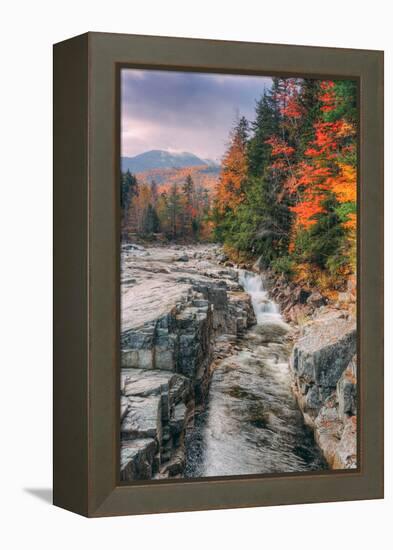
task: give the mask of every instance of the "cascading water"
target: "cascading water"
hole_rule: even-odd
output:
[[[278,305],[269,299],[263,285],[262,277],[259,275],[248,271],[242,270],[239,275],[239,282],[246,292],[250,295],[258,325],[267,322],[278,322],[282,321]]]
[[[271,473],[297,472],[326,469],[326,464],[317,447],[310,431],[306,428],[291,389],[288,361],[290,351],[286,336],[290,328],[282,319],[277,305],[269,299],[260,275],[242,270],[239,275],[239,282],[250,295],[257,322],[242,338],[237,340],[233,354],[221,361],[212,374],[207,407],[196,419],[194,427],[187,437],[187,459],[185,477],[199,477]]]

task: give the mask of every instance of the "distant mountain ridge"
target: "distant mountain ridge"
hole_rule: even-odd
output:
[[[219,165],[213,161],[208,159],[202,159],[194,154],[187,152],[181,152],[177,153],[161,150],[151,150],[132,157],[121,157],[121,168],[124,173],[128,170],[133,173],[138,173],[156,169],[177,168],[183,168],[197,166],[204,166],[218,169]]]

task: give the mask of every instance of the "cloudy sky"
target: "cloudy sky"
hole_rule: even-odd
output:
[[[265,88],[271,87],[271,79],[266,77],[148,70],[123,69],[121,77],[121,126],[122,156],[133,156],[152,149],[160,149],[172,151],[189,151],[203,158],[219,160],[224,152],[230,130],[236,118],[243,115],[250,120],[254,118],[255,103]]]

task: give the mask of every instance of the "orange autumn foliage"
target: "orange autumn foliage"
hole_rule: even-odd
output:
[[[296,225],[306,228],[311,227],[316,221],[315,215],[323,211],[322,202],[328,193],[333,193],[340,204],[356,202],[356,184],[357,174],[356,167],[344,160],[345,156],[354,152],[355,143],[347,144],[349,138],[353,138],[355,134],[354,126],[344,119],[340,119],[333,122],[324,120],[322,117],[314,124],[315,136],[309,147],[305,151],[305,156],[308,160],[299,162],[293,170],[292,176],[287,180],[286,187],[291,193],[300,192],[302,198],[291,209],[296,216]],[[324,80],[321,84],[321,92],[319,98],[322,104],[321,109],[323,113],[329,112],[335,109],[337,102],[334,92],[334,82]],[[353,229],[356,225],[356,214],[350,213],[344,225],[347,229]]]
[[[244,191],[243,187],[247,177],[248,168],[245,145],[239,135],[235,135],[225,156],[222,162],[222,168],[216,194],[216,204],[219,211],[223,212],[228,208],[234,210],[244,201]]]
[[[158,193],[169,192],[173,184],[182,185],[187,176],[190,174],[196,186],[200,186],[209,191],[209,193],[214,193],[218,182],[218,177],[214,172],[213,174],[205,164],[201,166],[193,166],[182,168],[162,168],[147,170],[137,174],[138,181],[144,183],[149,183],[153,180],[157,181]]]
[[[282,116],[293,121],[301,118],[304,114],[304,110],[303,106],[299,103],[299,88],[298,83],[296,79],[290,79],[283,81],[284,89],[275,93],[275,99],[279,106],[279,110]]]
[[[276,156],[283,155],[289,157],[293,155],[295,151],[294,147],[289,146],[284,140],[276,136],[273,136],[266,141],[267,144],[271,145],[272,149],[271,154],[274,157],[278,157]]]
[[[297,224],[302,227],[307,228],[311,227],[315,222],[315,216],[323,211],[321,203],[324,197],[320,195],[310,195],[308,199],[306,199],[299,203],[295,206],[291,207],[292,212],[296,214],[297,220]]]
[[[357,172],[355,167],[347,164],[339,164],[339,173],[336,177],[328,179],[328,184],[340,203],[349,202],[356,202],[356,186]]]

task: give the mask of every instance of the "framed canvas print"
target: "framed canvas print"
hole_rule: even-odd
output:
[[[87,33],[54,46],[54,502],[59,506],[90,517],[375,498],[383,497],[383,56],[382,52],[96,33]]]

